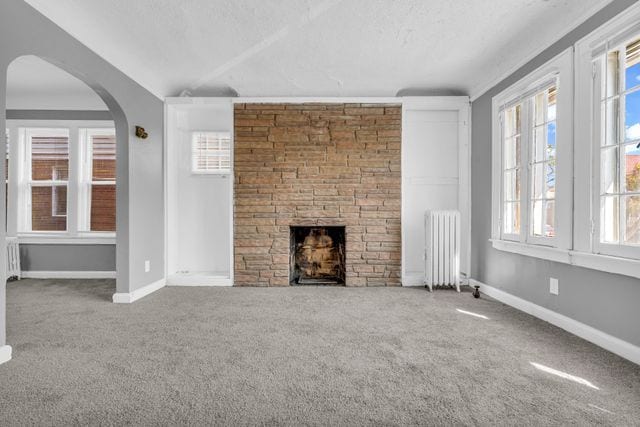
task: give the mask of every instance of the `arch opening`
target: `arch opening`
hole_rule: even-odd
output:
[[[116,276],[125,277],[119,272],[117,236],[128,231],[119,227],[126,212],[117,201],[119,197],[126,197],[126,186],[118,185],[127,169],[127,141],[128,125],[125,114],[114,98],[93,80],[52,59],[31,55],[16,57],[7,67],[6,108],[6,143],[4,212],[9,254],[13,243],[17,244],[21,271],[7,273],[19,277],[65,277],[110,278],[110,292],[118,288]]]

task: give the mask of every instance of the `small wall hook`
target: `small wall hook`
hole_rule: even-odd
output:
[[[143,139],[147,139],[148,135],[148,134],[143,127],[137,126],[135,126],[135,134],[138,138]]]

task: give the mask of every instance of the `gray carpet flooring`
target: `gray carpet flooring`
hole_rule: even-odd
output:
[[[8,340],[14,349],[14,359],[0,367],[0,425],[173,425],[256,425],[544,425],[640,425],[640,367],[546,323],[485,297],[475,301],[469,292],[437,291],[431,294],[422,289],[307,287],[285,288],[165,288],[131,305],[116,305],[109,302],[115,287],[113,281],[25,280],[8,284]],[[484,315],[485,319],[458,311]]]

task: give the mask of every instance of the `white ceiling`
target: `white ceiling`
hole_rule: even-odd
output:
[[[221,94],[235,92],[242,96],[392,96],[400,92],[477,94],[558,39],[609,2],[603,0],[253,0],[25,0],[111,63],[159,97],[173,96],[188,88],[193,94]]]
[[[17,109],[80,110],[107,110],[106,106],[99,96],[83,82],[57,67],[35,56],[23,56],[13,61],[8,68],[7,82],[6,109]]]

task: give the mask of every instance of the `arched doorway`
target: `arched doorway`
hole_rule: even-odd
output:
[[[49,276],[64,267],[64,260],[73,260],[76,266],[92,260],[95,265],[84,266],[93,269],[100,258],[110,258],[111,270],[102,274],[110,279],[103,284],[103,297],[106,302],[115,289],[128,287],[128,246],[118,249],[115,231],[128,213],[128,151],[128,124],[123,110],[113,97],[99,85],[50,59],[29,55],[15,56],[5,61],[6,67],[2,67],[0,74],[1,93],[5,99],[4,125],[7,145],[6,159],[3,163],[5,179],[4,194],[0,199],[0,218],[3,214],[5,226],[0,232],[10,236],[20,245],[19,233],[24,235],[25,244],[32,243],[31,252],[23,250],[20,259],[27,258],[29,263],[40,262],[36,275]],[[0,286],[0,359],[1,363],[11,358],[11,347],[6,344],[6,332],[7,309],[6,286]],[[100,214],[91,218],[92,198],[96,194],[95,200],[109,200],[112,206],[106,220],[99,221]],[[93,251],[86,251],[91,243],[106,243],[95,234],[80,244],[80,235],[98,232],[100,228],[111,233],[108,244],[92,245]],[[0,248],[0,259],[7,259],[7,246],[2,237]],[[55,87],[47,93],[42,93],[48,84]],[[89,156],[95,146],[100,156]],[[88,206],[83,217],[80,203]],[[97,175],[93,174],[94,162],[98,164]],[[121,191],[119,183],[124,183],[125,190]],[[59,265],[50,270],[51,263]]]
[[[34,55],[47,62],[56,66],[82,81],[94,91],[108,108],[116,128],[116,240],[116,295],[124,295],[129,303],[163,286],[165,274],[164,247],[163,127],[164,107],[162,96],[151,92],[52,22],[23,1],[13,0],[3,3],[0,26],[0,101],[6,96],[7,69],[14,60],[25,55]],[[11,348],[6,339],[6,302],[5,287],[0,281],[0,363],[11,358]],[[147,130],[148,138],[139,140],[135,138],[133,124],[142,126]],[[4,195],[0,195],[0,216],[5,213]],[[5,114],[0,111],[0,129],[5,128]],[[0,246],[0,259],[6,257],[6,244]],[[5,239],[5,230],[0,226],[0,242]],[[0,263],[0,277],[4,272],[4,264]]]
[[[16,271],[16,266],[9,262],[9,275],[46,279],[87,278],[116,278],[116,246],[117,120],[123,120],[124,114],[116,107],[115,115],[102,97],[105,91],[95,91],[81,80],[55,65],[38,57],[29,55],[15,58],[7,69],[6,114],[7,145],[5,167],[5,208],[9,255],[16,252],[15,244],[19,245],[22,272]]]

